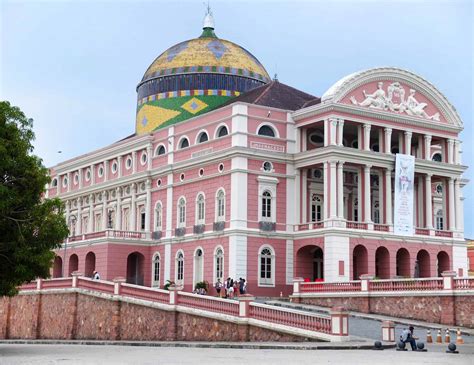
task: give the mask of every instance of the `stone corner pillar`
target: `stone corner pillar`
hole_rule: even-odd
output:
[[[250,303],[254,301],[255,299],[254,295],[248,294],[244,294],[238,297],[239,305],[239,317],[245,317],[245,318],[249,317],[249,315]]]
[[[348,336],[349,331],[348,316],[348,312],[342,307],[332,307],[330,311],[331,321],[331,334],[338,336]]]

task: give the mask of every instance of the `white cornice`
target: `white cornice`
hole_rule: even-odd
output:
[[[329,102],[325,103],[319,104],[296,111],[291,115],[296,122],[305,118],[316,117],[322,114],[333,112],[348,113],[358,116],[376,119],[381,121],[380,126],[384,125],[383,121],[389,121],[400,124],[404,126],[409,126],[421,128],[427,128],[446,132],[457,133],[461,132],[463,128],[461,127],[410,116],[383,111],[346,104]],[[297,124],[298,127],[308,124],[314,123],[314,121],[308,121],[308,122]],[[350,119],[354,121],[364,123],[368,121],[352,118]],[[347,116],[341,116],[333,115],[337,118],[347,119]]]

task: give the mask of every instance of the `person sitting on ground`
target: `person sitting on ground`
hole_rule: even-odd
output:
[[[415,338],[414,340],[413,333],[414,327],[412,326],[408,329],[405,328],[402,332],[400,338],[401,341],[406,344],[406,343],[410,343],[412,350],[412,351],[416,351],[417,348]]]

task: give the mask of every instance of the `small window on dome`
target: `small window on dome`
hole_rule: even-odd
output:
[[[164,146],[162,145],[161,145],[157,148],[156,153],[156,155],[162,155],[166,154],[166,150]]]
[[[260,127],[258,131],[258,135],[270,137],[275,137],[275,131],[271,127],[267,125],[264,125]]]
[[[198,141],[198,143],[203,143],[208,141],[208,136],[206,132],[202,132],[199,136]]]

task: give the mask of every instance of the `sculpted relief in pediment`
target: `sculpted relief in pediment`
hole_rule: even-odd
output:
[[[371,86],[373,90],[375,85],[365,85],[350,93],[348,97],[349,101],[354,105],[387,111],[423,118],[435,121],[440,121],[440,114],[429,102],[424,96],[417,94],[416,90],[403,85],[399,82],[385,82],[379,81],[376,86],[376,90],[371,93],[365,90]]]

